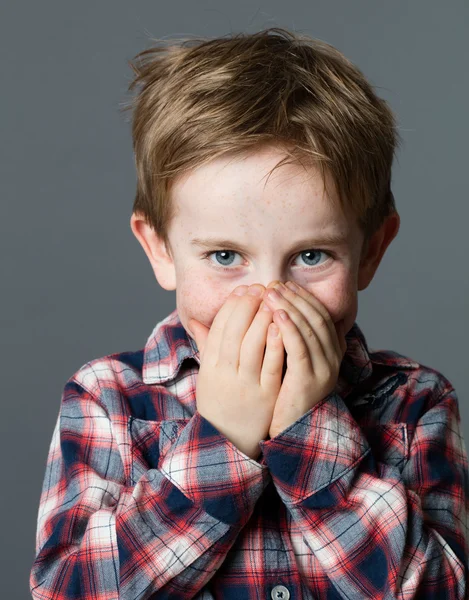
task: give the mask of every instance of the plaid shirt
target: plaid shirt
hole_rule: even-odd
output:
[[[263,452],[257,460],[250,459],[197,412],[195,395],[199,356],[195,342],[187,335],[176,310],[156,325],[143,350],[112,354],[86,363],[66,382],[48,455],[38,513],[35,557],[30,575],[30,592],[39,600],[256,599],[459,599],[468,598],[468,534],[469,482],[467,456],[455,389],[442,374],[393,351],[370,350],[356,321],[346,337],[347,347],[335,390],[275,438],[259,442]]]

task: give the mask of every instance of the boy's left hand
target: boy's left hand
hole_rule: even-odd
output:
[[[274,410],[269,433],[270,438],[273,438],[301,417],[321,400],[333,391],[337,383],[341,363],[347,348],[342,320],[335,325],[328,311],[320,301],[299,285],[296,293],[287,288],[278,291],[282,297],[275,301],[265,294],[263,300],[274,311],[273,321],[278,325],[286,353],[287,367]],[[287,312],[288,318],[284,321],[278,316],[281,309]]]

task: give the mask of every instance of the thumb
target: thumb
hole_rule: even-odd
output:
[[[201,357],[202,358],[206,340],[210,329],[198,321],[194,319],[189,319],[189,326],[194,335],[195,340]]]

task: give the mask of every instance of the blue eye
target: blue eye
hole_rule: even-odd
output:
[[[221,260],[226,262],[223,264],[215,264],[209,259],[211,255],[230,255],[237,254],[240,256],[238,252],[229,250],[213,250],[207,252],[203,255],[203,259],[208,261],[213,268],[226,271],[233,271],[235,267],[239,265],[235,265],[233,268],[225,265],[232,265],[232,260],[225,256],[221,257]],[[330,253],[320,249],[308,249],[298,254],[298,256],[323,254],[332,257]],[[300,268],[310,270],[318,264],[317,259],[309,257],[305,259],[307,263],[307,267],[302,267]],[[328,264],[329,260],[325,263],[323,262],[320,266],[321,268],[324,264]]]
[[[208,259],[210,255],[214,254],[215,255],[221,255],[238,254],[237,252],[226,250],[214,250],[216,251],[211,251],[205,254],[204,256],[207,260]],[[223,265],[217,264],[214,265],[210,260],[211,265],[216,267],[214,268],[225,268],[226,265],[232,264],[232,261],[227,259],[226,257],[222,257],[221,261],[227,261],[221,264]]]
[[[309,255],[316,255],[316,257],[320,254],[326,255],[330,257],[331,256],[329,253],[319,249],[309,249],[298,254],[298,256]],[[308,267],[312,267],[317,265],[319,263],[309,256],[306,260],[307,266]],[[311,261],[314,264],[310,264]]]

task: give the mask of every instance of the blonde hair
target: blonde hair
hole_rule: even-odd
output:
[[[331,174],[342,207],[348,202],[365,236],[365,247],[373,234],[396,208],[391,190],[391,169],[395,150],[401,141],[392,111],[384,100],[377,96],[361,71],[331,44],[275,26],[253,34],[244,33],[211,39],[193,38],[164,41],[139,53],[129,63],[135,74],[127,90],[138,92],[122,110],[133,110],[132,132],[137,181],[133,212],[142,215],[169,249],[168,226],[175,213],[170,199],[171,185],[179,175],[225,154],[241,155],[266,145],[282,145],[287,155],[271,172],[283,164],[318,165],[326,188],[326,174]]]

